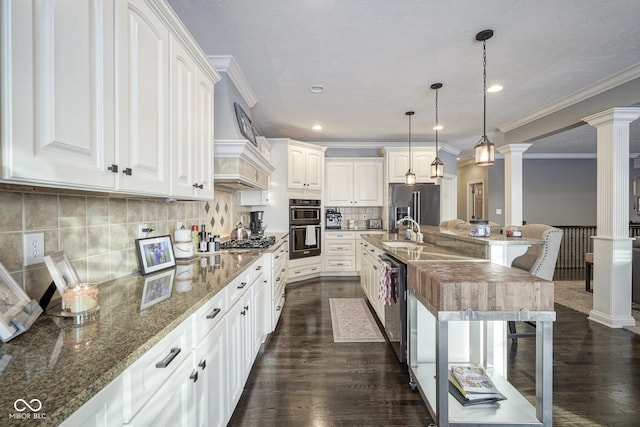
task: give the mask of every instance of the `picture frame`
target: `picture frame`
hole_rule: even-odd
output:
[[[145,280],[141,301],[140,311],[141,311],[169,298],[172,293],[175,271],[176,270],[168,270],[168,271],[156,274],[148,277]]]
[[[55,285],[61,296],[64,294],[65,290],[73,288],[73,285],[80,283],[81,281],[76,271],[63,250],[50,255],[44,256],[44,261],[54,282]]]
[[[6,269],[2,263],[0,263],[0,338],[2,342],[6,342],[26,331],[35,321],[43,311],[39,304],[34,300],[29,298],[25,291],[21,288]]]
[[[167,235],[155,237],[136,239],[135,243],[136,253],[138,260],[140,272],[143,275],[163,270],[168,268],[175,267],[176,263],[171,237]]]
[[[255,129],[249,117],[238,103],[234,103],[234,107],[236,114],[237,119],[241,134],[255,146],[257,147],[258,145],[256,138],[256,134]]]

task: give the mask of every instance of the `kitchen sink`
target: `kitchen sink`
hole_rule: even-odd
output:
[[[417,245],[419,244],[413,242],[407,241],[386,241],[381,243],[384,245],[393,248],[414,248],[420,245]]]

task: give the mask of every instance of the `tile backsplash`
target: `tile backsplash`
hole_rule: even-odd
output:
[[[45,243],[45,255],[64,250],[81,280],[100,283],[132,273],[137,267],[134,245],[138,232],[138,224],[144,223],[155,230],[148,236],[172,234],[179,220],[187,227],[193,224],[207,224],[207,230],[226,238],[242,216],[248,216],[248,209],[239,205],[239,192],[216,191],[214,200],[205,202],[183,201],[168,203],[163,199],[119,198],[95,195],[38,193],[2,190],[0,194],[0,261],[13,277],[25,290],[30,297],[38,301],[52,280],[44,263],[23,267],[23,234],[43,231]]]
[[[384,219],[383,213],[384,209],[381,207],[340,207],[338,208],[329,206],[325,206],[325,209],[337,209],[340,211],[342,219],[342,227],[346,229],[348,220],[355,220],[358,229],[363,229],[367,228],[367,220],[362,219],[365,214],[367,219]]]

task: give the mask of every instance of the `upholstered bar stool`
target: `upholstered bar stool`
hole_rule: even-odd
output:
[[[522,238],[535,239],[544,241],[543,245],[530,246],[526,252],[522,256],[515,258],[510,267],[519,268],[527,271],[533,276],[548,280],[553,280],[556,262],[563,234],[562,230],[548,225],[540,224],[527,224],[522,226]],[[508,338],[515,340],[519,337],[529,336],[533,336],[536,334],[517,334],[514,320],[508,322],[509,331]]]

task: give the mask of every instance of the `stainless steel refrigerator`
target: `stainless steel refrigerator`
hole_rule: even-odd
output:
[[[417,184],[413,185],[397,184],[389,184],[389,221],[388,225],[389,233],[398,233],[398,228],[395,221],[409,215],[421,225],[439,225],[440,221],[440,186],[433,184]]]

